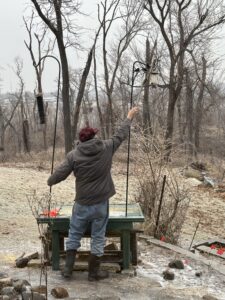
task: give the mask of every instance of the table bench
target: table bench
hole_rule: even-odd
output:
[[[135,230],[134,225],[136,223],[144,222],[144,217],[141,210],[139,204],[135,203],[133,204],[128,204],[127,217],[125,211],[126,211],[125,204],[109,204],[109,218],[106,231],[106,237],[119,237],[120,239],[121,248],[118,252],[121,258],[121,265],[122,269],[129,269],[130,263],[137,264],[137,240],[136,235],[140,230]],[[60,264],[60,250],[62,250],[62,239],[68,235],[70,219],[72,212],[72,206],[63,206],[58,216],[54,217],[48,217],[40,215],[37,219],[38,224],[48,224],[48,235],[50,232],[50,240],[52,255],[51,259],[52,265],[52,270],[59,270]],[[90,237],[90,233],[91,232],[87,231],[83,237]]]

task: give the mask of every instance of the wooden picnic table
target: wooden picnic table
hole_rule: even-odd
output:
[[[126,214],[126,209],[125,204],[109,204],[109,218],[106,231],[106,237],[112,236],[116,236],[120,237],[121,244],[122,258],[122,269],[128,269],[131,262],[137,262],[137,247],[136,232],[134,228],[134,224],[137,223],[144,222],[144,217],[140,205],[136,203],[131,203],[133,204],[128,204],[127,215]],[[41,215],[37,218],[37,224],[48,224],[48,233],[50,230],[51,236],[51,247],[52,255],[51,259],[52,263],[52,270],[59,270],[60,262],[60,238],[63,234],[64,237],[68,236],[69,227],[70,219],[72,212],[72,205],[67,205],[62,207],[59,214],[55,217],[48,217]],[[84,235],[90,237],[90,232],[88,232]]]

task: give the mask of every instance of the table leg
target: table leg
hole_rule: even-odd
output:
[[[52,232],[52,269],[55,270],[59,270],[60,253],[59,244],[59,232],[54,230]]]
[[[122,233],[122,237],[123,253],[123,269],[129,269],[130,263],[130,232],[129,230],[123,230]]]
[[[138,260],[137,257],[137,237],[136,232],[131,232],[130,239],[131,237],[130,244],[131,248],[132,262],[133,265],[137,265]]]

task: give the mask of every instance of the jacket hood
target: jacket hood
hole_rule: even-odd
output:
[[[97,139],[93,138],[93,139],[83,142],[79,142],[76,149],[82,154],[86,156],[94,156],[102,152],[104,148],[104,144],[103,144],[102,140]]]

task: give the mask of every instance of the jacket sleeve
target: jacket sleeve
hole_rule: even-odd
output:
[[[58,166],[50,177],[48,178],[47,183],[50,186],[54,185],[64,180],[70,175],[73,170],[73,151],[72,151],[67,154],[66,158],[61,165]]]
[[[112,149],[113,155],[117,149],[118,149],[121,144],[127,137],[128,136],[132,120],[131,122],[131,120],[127,118],[121,125],[117,130],[116,132],[111,139],[107,140],[106,139],[106,144],[112,144]]]

